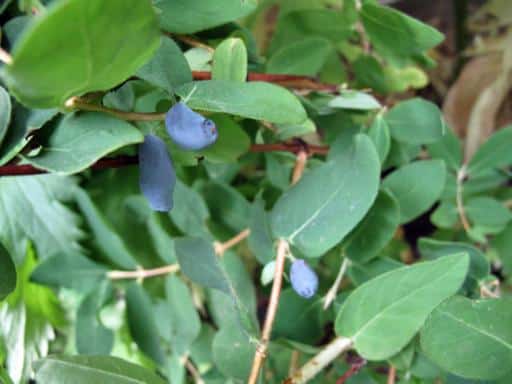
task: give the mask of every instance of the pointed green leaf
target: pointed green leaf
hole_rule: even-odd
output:
[[[512,300],[508,298],[492,299],[472,301],[463,297],[454,297],[441,305],[430,315],[421,332],[421,345],[426,354],[436,363],[447,371],[466,378],[483,380],[498,379],[512,370]]]
[[[382,107],[380,103],[371,95],[363,92],[355,91],[342,91],[339,96],[334,97],[333,99],[329,101],[328,106],[332,108],[348,109],[355,110],[366,111],[378,109]]]
[[[7,132],[8,127],[11,119],[11,103],[9,95],[4,88],[0,86],[0,144],[1,144]]]
[[[35,365],[35,378],[37,382],[46,383],[58,383],[89,384],[93,382],[105,384],[165,384],[165,381],[151,371],[147,369],[116,357],[106,356],[51,356],[39,361]]]
[[[0,299],[1,301],[16,288],[17,277],[15,265],[8,252],[0,242]]]
[[[447,256],[432,262],[425,262],[400,268],[377,277],[360,286],[353,291],[344,303],[336,319],[335,328],[338,335],[349,337],[353,340],[355,349],[360,355],[369,360],[380,360],[389,358],[401,350],[412,338],[421,327],[432,310],[443,301],[457,292],[464,280],[468,269],[469,259],[465,253],[451,256]]]
[[[510,147],[512,144],[512,126],[507,126],[494,134],[481,146],[470,160],[467,171],[470,175],[474,175],[491,168],[500,168],[512,164],[512,151],[510,151]]]
[[[102,0],[75,0],[71,2],[58,2],[34,20],[15,47],[13,54],[13,64],[6,68],[7,81],[11,92],[23,103],[34,107],[43,108],[62,106],[69,97],[76,96],[92,91],[107,90],[125,80],[150,58],[159,45],[159,31],[156,16],[149,0],[110,0],[106,3]]]
[[[299,123],[307,118],[306,112],[295,95],[283,88],[269,83],[261,82],[241,83],[216,80],[188,83],[177,89],[176,93],[183,98],[188,98],[187,105],[191,108],[212,112],[221,112],[248,118],[276,123]]]
[[[379,113],[375,118],[373,122],[368,131],[368,135],[372,140],[377,150],[381,164],[384,164],[391,147],[391,139],[388,125]]]
[[[244,82],[246,81],[247,73],[247,50],[242,39],[238,38],[228,38],[218,45],[213,56],[212,79],[215,80],[222,80]]]
[[[271,228],[275,237],[286,239],[289,243],[298,248],[305,254],[312,257],[320,256],[342,240],[346,234],[352,230],[364,216],[375,200],[378,190],[380,167],[378,156],[371,140],[365,135],[359,135],[355,137],[354,144],[351,148],[334,159],[306,173],[299,182],[282,195],[273,208],[271,215]],[[303,202],[307,195],[307,203]]]

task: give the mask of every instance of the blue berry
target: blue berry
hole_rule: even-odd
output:
[[[182,102],[174,105],[166,114],[165,122],[167,131],[172,140],[182,148],[186,150],[200,150],[211,145],[217,140],[218,132],[214,122],[193,111]]]
[[[317,290],[318,286],[318,278],[316,274],[312,268],[302,259],[297,259],[293,261],[290,270],[290,278],[293,289],[301,296],[305,298],[309,298],[313,297]]]
[[[139,179],[140,189],[148,201],[151,208],[156,211],[169,211],[173,205],[173,192],[176,180],[176,176],[171,159],[167,150],[165,143],[157,136],[150,134],[145,136],[143,143],[139,145]]]

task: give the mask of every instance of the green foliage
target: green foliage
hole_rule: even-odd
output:
[[[21,0],[2,3],[2,49],[10,53],[0,67],[0,382],[8,384],[35,383],[178,384],[235,384],[247,382],[256,351],[267,356],[258,382],[272,384],[290,382],[289,367],[300,367],[320,353],[307,367],[322,368],[310,383],[334,384],[350,367],[329,347],[333,338],[369,361],[349,383],[385,383],[382,369],[387,363],[397,369],[397,383],[504,384],[511,380],[512,349],[510,288],[512,283],[511,126],[496,131],[470,157],[456,133],[447,126],[437,105],[411,94],[429,83],[427,71],[435,65],[429,54],[444,38],[433,28],[375,0],[265,0],[124,0]],[[172,211],[153,212],[139,189],[138,146],[149,133],[163,139],[177,175]],[[190,152],[179,147],[166,132],[163,116],[179,101],[214,122],[219,139],[207,148]],[[310,299],[301,298],[289,285],[290,260],[305,259],[319,278],[318,292]],[[282,281],[277,308],[269,303],[274,282]],[[283,272],[276,258],[276,245],[287,243]],[[262,325],[275,308],[271,332]],[[2,176],[13,171],[47,175]]]

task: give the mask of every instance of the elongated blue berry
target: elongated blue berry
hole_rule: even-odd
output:
[[[165,122],[167,131],[172,140],[182,148],[186,150],[200,150],[213,144],[217,139],[218,133],[214,122],[193,111],[182,102],[174,105],[166,114]]]
[[[165,144],[159,137],[151,134],[145,136],[143,143],[139,145],[139,179],[140,189],[148,201],[151,208],[156,211],[169,211],[173,205],[173,192],[176,180],[176,174],[170,157]]]
[[[305,298],[311,298],[316,293],[318,286],[318,277],[314,271],[304,260],[300,259],[293,260],[290,270],[290,278],[293,289],[301,296]]]

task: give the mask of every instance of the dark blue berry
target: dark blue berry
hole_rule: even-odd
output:
[[[182,102],[176,104],[167,112],[165,122],[167,131],[172,140],[183,149],[188,150],[200,150],[211,145],[217,140],[218,132],[214,122],[193,111]]]
[[[304,260],[300,259],[293,260],[290,270],[290,278],[293,289],[301,296],[305,298],[309,298],[313,297],[317,290],[318,286],[318,277],[314,271]]]
[[[167,150],[165,143],[157,136],[150,134],[144,137],[144,142],[139,145],[139,177],[140,189],[148,201],[151,208],[156,211],[169,211],[173,205],[173,192],[176,180],[176,176],[171,159]]]

